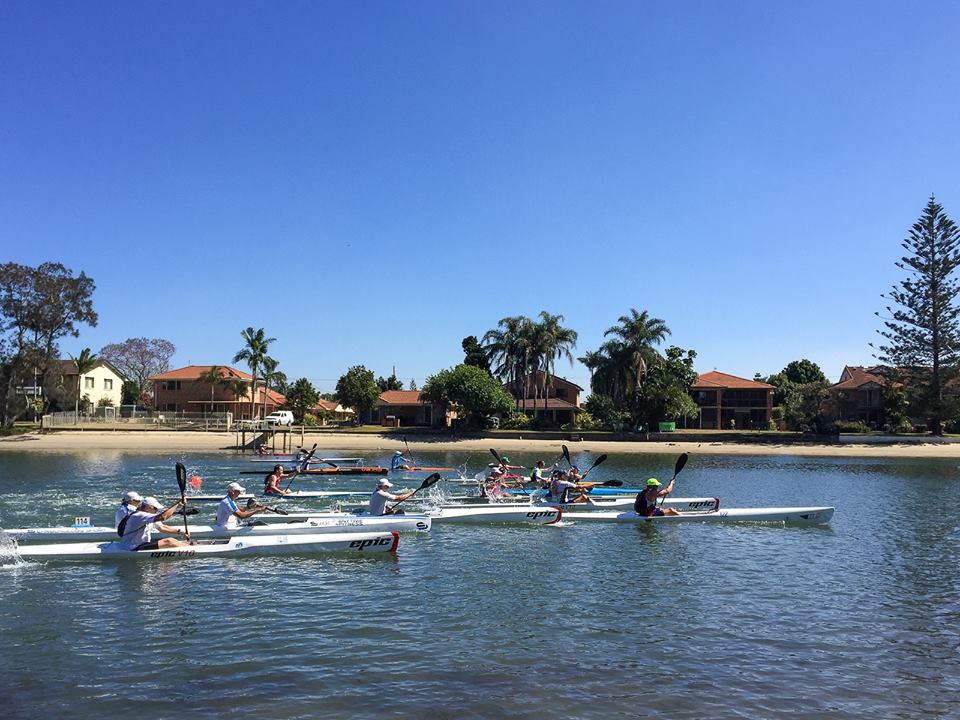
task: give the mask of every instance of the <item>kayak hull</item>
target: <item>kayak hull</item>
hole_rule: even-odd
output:
[[[332,513],[320,515],[271,516],[265,524],[253,524],[231,529],[207,525],[193,525],[188,528],[193,539],[259,537],[263,536],[371,532],[428,532],[431,527],[431,517],[421,514],[374,517]],[[60,527],[12,529],[2,531],[21,544],[75,542],[109,542],[118,540],[117,531],[111,527],[88,526],[84,527]],[[154,538],[176,536],[166,533],[153,533]]]
[[[787,508],[731,508],[708,512],[685,513],[680,515],[665,515],[648,518],[632,512],[595,512],[591,513],[567,512],[564,516],[564,520],[591,522],[637,523],[650,522],[658,523],[699,522],[730,523],[740,522],[781,523],[817,525],[828,524],[834,515],[834,507],[789,507]]]
[[[487,506],[483,507],[471,506],[447,506],[426,512],[434,522],[440,524],[483,524],[516,523],[539,525],[546,525],[553,524],[559,521],[563,515],[563,511],[560,507],[548,506],[535,506],[527,505],[520,507]]]
[[[328,534],[280,535],[254,537],[232,537],[221,540],[209,540],[186,546],[149,550],[134,551],[121,548],[118,542],[92,543],[66,543],[19,546],[17,552],[23,559],[50,560],[168,560],[255,555],[295,555],[332,552],[363,554],[396,552],[399,541],[399,533],[350,533]]]

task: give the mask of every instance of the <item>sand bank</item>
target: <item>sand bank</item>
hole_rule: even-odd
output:
[[[877,445],[796,443],[766,444],[703,442],[626,442],[592,441],[588,439],[581,442],[565,441],[571,450],[613,454],[676,454],[682,452],[721,455],[768,455],[881,458],[960,458],[960,443],[887,444]],[[0,438],[0,452],[72,452],[104,449],[151,453],[168,451],[189,452],[235,452],[236,437],[233,433],[88,431],[58,431]],[[412,436],[408,440],[412,451],[484,452],[492,446],[500,452],[541,452],[548,456],[559,455],[563,440],[486,438],[463,438]],[[311,446],[315,441],[321,451],[386,452],[403,448],[397,437],[377,434],[319,433],[306,435],[305,445]]]

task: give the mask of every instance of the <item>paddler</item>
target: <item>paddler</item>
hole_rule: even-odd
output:
[[[276,464],[269,475],[265,478],[263,494],[268,495],[277,495],[281,496],[289,494],[291,491],[280,487],[280,483],[287,478],[292,478],[298,474],[300,470],[294,470],[289,473],[285,473],[282,465]]]
[[[128,517],[123,537],[119,542],[121,548],[129,550],[144,550],[173,547],[188,545],[189,533],[177,528],[168,526],[164,523],[183,503],[182,499],[177,501],[167,509],[162,511],[160,502],[152,497],[146,497],[142,501],[138,510]],[[178,535],[186,540],[182,540],[175,538],[162,538],[157,541],[151,541],[151,534],[156,531]]]
[[[408,470],[414,468],[413,460],[403,456],[401,451],[396,450],[391,460],[391,471],[404,470]]]
[[[267,509],[262,505],[255,505],[246,509],[239,509],[236,501],[245,490],[238,482],[231,482],[227,487],[227,494],[220,502],[217,509],[217,526],[230,529],[236,528],[240,526],[238,519],[245,519]]]
[[[128,491],[122,497],[121,504],[116,513],[115,518],[115,528],[119,529],[123,520],[137,511],[143,499],[140,494],[135,491]]]
[[[579,473],[577,466],[572,466],[568,474],[558,469],[553,471],[550,483],[550,499],[547,501],[567,504],[572,503],[589,503],[593,501],[588,497],[589,487],[578,483],[582,477]],[[580,495],[573,500],[570,496],[571,491],[579,491]]]
[[[543,473],[554,470],[556,467],[556,463],[553,464],[549,470],[545,468],[545,464],[543,460],[538,460],[535,466],[532,470],[529,477],[531,483],[536,483],[541,486],[545,486],[550,482],[550,478]]]
[[[386,507],[386,501],[398,502],[407,499],[417,491],[413,490],[399,495],[395,495],[389,492],[389,488],[392,487],[392,483],[386,478],[381,478],[378,482],[375,491],[371,494],[368,507],[369,514],[373,516],[382,516],[390,513]]]
[[[667,487],[661,490],[662,484],[655,478],[649,478],[646,483],[645,489],[638,494],[634,504],[634,513],[646,517],[669,515],[680,515],[678,511],[672,508],[664,508],[658,507],[658,500],[667,496],[673,491],[675,478],[671,480]]]

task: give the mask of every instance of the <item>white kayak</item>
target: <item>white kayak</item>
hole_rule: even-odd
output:
[[[16,551],[23,559],[52,560],[151,560],[250,555],[307,554],[320,552],[379,553],[396,551],[399,541],[399,534],[395,532],[383,533],[329,533],[248,537],[233,536],[222,540],[202,540],[190,545],[167,548],[135,551],[121,548],[119,542],[91,543],[66,543],[19,546]]]
[[[563,511],[559,507],[526,505],[516,506],[508,505],[504,506],[496,505],[488,506],[446,506],[432,510],[428,510],[427,514],[431,517],[434,523],[523,523],[541,525],[553,524],[559,521],[563,515]]]
[[[594,499],[589,503],[555,503],[545,499],[538,499],[531,503],[535,506],[548,506],[561,507],[565,510],[595,511],[602,510],[631,510],[634,506],[635,498],[631,497],[622,498],[606,497]],[[662,503],[662,507],[670,507],[682,512],[701,512],[717,510],[720,506],[719,498],[714,497],[686,498],[668,498]],[[456,496],[449,498],[455,502],[463,502],[468,503],[472,506],[480,506],[491,505],[500,507],[505,506],[509,507],[531,505],[530,498],[509,497],[494,501],[488,498],[469,496]]]
[[[256,495],[249,493],[242,493],[237,499],[244,500],[251,499],[262,502],[267,503],[282,499],[319,499],[342,498],[371,495],[374,490],[370,488],[353,490],[295,490],[282,496],[276,495]],[[213,495],[201,494],[199,495],[187,495],[187,502],[219,502],[224,499],[224,495]],[[407,491],[404,489],[396,489],[398,493]]]
[[[788,507],[786,508],[730,508],[707,512],[684,513],[679,515],[665,515],[648,518],[633,512],[564,512],[564,520],[571,521],[635,523],[645,522],[670,523],[690,521],[701,522],[757,522],[803,524],[828,524],[834,513],[834,507]]]
[[[261,523],[243,525],[233,529],[208,525],[190,525],[188,529],[193,539],[237,537],[251,537],[285,534],[289,535],[326,533],[412,531],[428,532],[432,522],[429,516],[422,514],[411,515],[359,516],[343,513],[327,513],[323,514],[298,514],[294,516],[264,515],[255,516]],[[119,539],[116,529],[106,526],[77,525],[60,527],[10,529],[2,531],[19,543],[60,542],[102,542],[115,541]],[[155,532],[154,537],[172,537],[169,533]]]

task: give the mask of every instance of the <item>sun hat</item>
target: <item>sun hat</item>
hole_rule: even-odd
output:
[[[148,506],[153,507],[159,509],[163,507],[162,505],[155,497],[147,497],[142,499],[141,503],[141,507]]]
[[[647,487],[657,487],[661,486],[661,483],[655,478],[649,478],[646,482]]]
[[[245,488],[236,482],[230,482],[227,487],[228,492],[231,491],[237,491],[241,493],[245,492]]]
[[[382,486],[387,487],[392,487],[392,483],[386,478],[381,478],[378,482],[378,487]]]
[[[142,502],[142,496],[138,492],[134,491],[130,491],[124,494],[122,499],[126,502]]]

